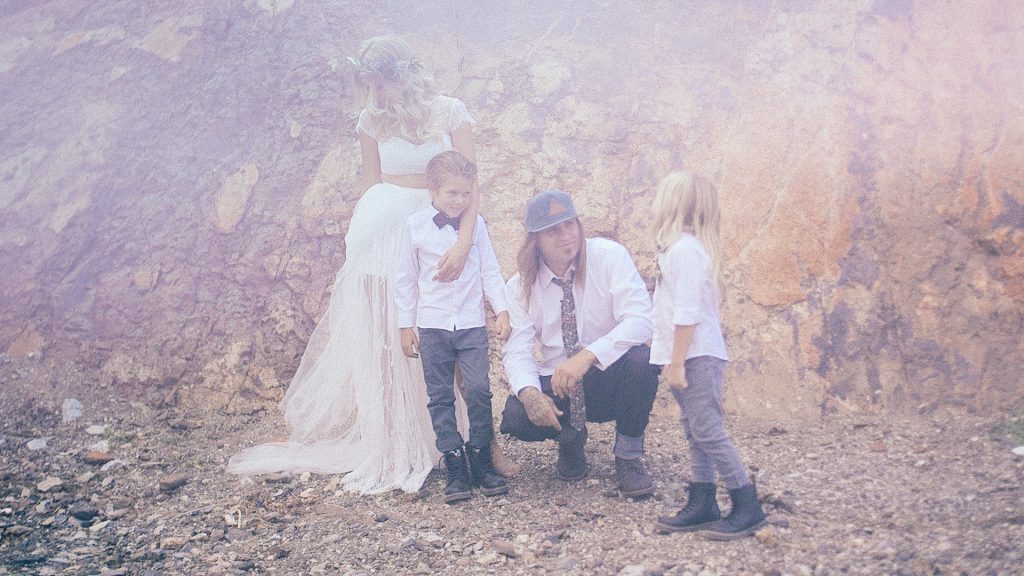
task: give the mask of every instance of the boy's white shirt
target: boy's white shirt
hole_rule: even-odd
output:
[[[683,234],[669,249],[659,256],[658,263],[661,274],[654,291],[654,333],[651,346],[650,363],[657,365],[671,365],[675,329],[677,325],[694,326],[694,333],[686,355],[687,359],[700,356],[711,356],[725,360],[729,360],[720,324],[717,283],[712,276],[711,258],[698,238],[690,234]]]
[[[439,212],[433,205],[411,215],[406,221],[407,229],[400,252],[395,282],[395,300],[398,311],[398,328],[420,327],[450,330],[483,327],[486,322],[484,298],[496,314],[507,311],[504,289],[504,281],[483,218],[478,215],[472,245],[464,267],[458,278],[451,282],[440,282],[433,279],[437,272],[437,264],[443,256],[457,241],[458,233],[449,224],[439,229],[432,219]]]

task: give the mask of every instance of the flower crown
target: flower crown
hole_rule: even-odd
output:
[[[352,57],[347,57],[348,61],[355,67],[358,73],[363,74],[380,74],[385,77],[396,81],[400,73],[409,70],[415,71],[420,69],[422,65],[421,61],[415,57],[401,60],[395,60],[389,57],[375,62],[364,62]]]

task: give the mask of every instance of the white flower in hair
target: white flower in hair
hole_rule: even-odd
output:
[[[399,74],[408,70],[418,70],[422,63],[416,58],[397,60],[386,58],[373,63],[366,63],[352,57],[347,57],[348,61],[354,66],[359,73],[364,74],[379,74],[392,80],[397,79]]]

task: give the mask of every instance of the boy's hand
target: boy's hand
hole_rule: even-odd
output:
[[[671,388],[679,390],[685,389],[687,387],[685,366],[682,362],[677,364],[669,364],[664,367],[662,373]]]
[[[418,358],[419,356],[418,352],[419,348],[418,334],[416,328],[401,328],[401,344],[403,352],[408,358]]]
[[[510,327],[509,315],[507,311],[504,311],[497,315],[495,326],[496,337],[501,341],[505,341],[509,337],[511,328]]]

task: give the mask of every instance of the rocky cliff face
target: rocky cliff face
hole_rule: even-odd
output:
[[[710,173],[722,184],[729,288],[724,318],[733,361],[729,377],[731,403],[742,412],[800,416],[840,410],[927,409],[941,404],[988,410],[1024,403],[1024,81],[1024,7],[1015,1],[981,0],[945,5],[904,1],[691,3],[577,3],[571,8],[486,3],[455,9],[441,3],[386,6],[249,0],[146,7],[130,2],[13,2],[0,9],[0,350],[54,367],[71,362],[99,383],[197,406],[247,411],[270,405],[283,394],[341,263],[359,163],[353,116],[360,106],[344,59],[364,37],[386,30],[403,34],[416,47],[444,90],[465,100],[475,117],[484,207],[506,276],[513,272],[524,202],[537,188],[560,187],[574,194],[589,231],[617,239],[632,250],[642,271],[650,272],[654,248],[647,229],[652,191],[661,175],[679,167]]]

